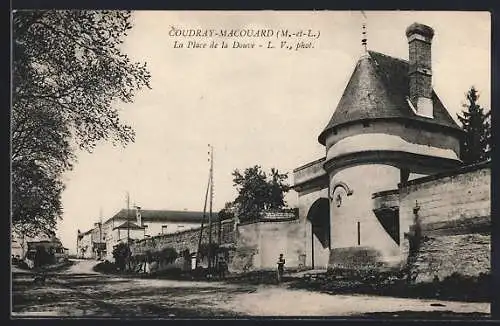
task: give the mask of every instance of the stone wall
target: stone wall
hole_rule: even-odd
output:
[[[379,251],[374,249],[371,247],[364,247],[360,246],[358,247],[334,248],[330,251],[330,255],[328,269],[336,269],[359,270],[369,270],[379,268],[382,264],[383,260]]]
[[[413,180],[400,187],[400,209],[402,256],[407,257],[411,254],[408,237],[420,232],[421,241],[415,255],[410,255],[411,272],[416,282],[429,282],[436,278],[442,279],[454,273],[465,275],[477,275],[490,272],[491,242],[491,195],[490,191],[491,179],[490,163],[484,163],[465,167],[458,170]]]
[[[477,276],[481,273],[489,273],[491,268],[491,238],[489,233],[472,233],[468,234],[461,234],[441,236],[426,236],[423,240],[415,261],[412,265],[411,275],[413,279],[416,283],[433,281],[436,276],[440,281],[454,273],[462,275],[473,276]]]
[[[297,218],[299,214],[298,213],[298,209],[287,209],[289,210],[270,211],[266,212],[262,215],[262,219],[271,220],[275,220],[292,219]]]
[[[297,268],[305,266],[305,252],[303,234],[304,222],[296,218],[291,220],[271,221],[261,221],[239,225],[237,231],[237,238],[235,247],[234,256],[230,258],[230,271],[246,271],[262,269],[275,269],[279,254],[283,254],[286,261],[286,267],[291,268]]]
[[[170,247],[174,248],[179,254],[185,250],[189,250],[190,253],[195,253],[198,249],[200,233],[202,231],[202,243],[209,243],[209,230],[208,226],[204,226],[202,230],[202,228],[191,229],[184,231],[147,238],[137,241],[135,241],[131,247],[132,255],[143,254],[148,251],[160,251],[165,248]],[[234,221],[230,220],[222,221],[221,244],[231,244],[235,242]],[[212,242],[218,242],[218,233],[219,227],[217,222],[212,225]]]
[[[290,219],[262,220],[251,222],[243,223],[235,227],[234,221],[230,220],[222,222],[221,244],[229,249],[228,265],[230,272],[241,272],[264,269],[276,269],[276,262],[280,253],[284,254],[286,261],[286,267],[294,269],[305,265],[305,254],[303,234],[304,224],[297,218],[288,218]],[[173,247],[179,254],[187,249],[193,254],[197,251],[201,227],[200,228],[148,238],[134,242],[131,248],[133,256],[144,254],[148,251],[156,252],[168,247]],[[216,222],[213,227],[212,241],[217,242],[218,238],[218,226]],[[204,227],[202,238],[202,243],[208,243],[208,228]]]
[[[326,171],[322,168],[326,158],[321,158],[297,168],[293,171],[294,177],[294,188],[300,187],[300,185],[307,183],[311,183],[313,180],[327,177]]]

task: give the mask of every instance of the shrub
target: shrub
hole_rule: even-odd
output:
[[[113,250],[113,256],[115,260],[115,262],[119,269],[123,271],[125,269],[126,263],[129,258],[131,253],[128,244],[124,243],[119,243]]]
[[[179,256],[177,252],[174,248],[170,247],[167,247],[163,249],[158,253],[158,257],[162,260],[166,261],[168,263],[173,263]]]
[[[210,244],[206,243],[202,243],[199,248],[199,258],[202,259],[203,259],[209,256],[210,254],[210,257],[214,257],[217,253],[219,251],[219,247],[217,243],[212,243]]]
[[[104,273],[111,273],[116,272],[117,268],[117,266],[113,263],[110,262],[106,260],[106,261],[100,263],[96,265],[93,269],[94,271]]]
[[[36,250],[34,263],[35,267],[40,267],[48,265],[55,263],[55,257],[54,255],[49,253],[43,246],[39,246],[35,248],[37,249]]]
[[[185,259],[190,259],[191,255],[190,251],[189,249],[185,249],[181,252],[180,256],[184,258]]]
[[[28,265],[25,261],[20,261],[22,262],[19,262],[17,266],[19,269],[23,269],[26,270],[30,269]]]

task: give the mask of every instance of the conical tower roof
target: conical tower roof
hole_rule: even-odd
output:
[[[360,58],[337,106],[329,122],[317,139],[324,145],[328,133],[339,126],[365,120],[384,119],[397,119],[414,120],[424,123],[437,125],[447,128],[451,128],[457,131],[461,131],[433,90],[432,94],[433,110],[434,118],[429,118],[417,115],[411,108],[407,99],[409,95],[408,61],[403,60],[372,51],[368,51],[368,53]]]

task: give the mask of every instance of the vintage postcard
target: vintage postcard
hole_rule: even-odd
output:
[[[11,261],[12,285],[11,318],[206,318],[307,317],[390,319],[489,319],[491,298],[491,16],[487,11],[193,11],[13,10],[12,15],[12,53],[11,162],[12,168]]]

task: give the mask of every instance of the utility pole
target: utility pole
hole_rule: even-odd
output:
[[[98,254],[99,258],[102,258],[102,222],[103,217],[102,214],[102,206],[100,207],[99,222],[99,239],[98,250]]]
[[[130,245],[130,200],[129,193],[127,190],[127,214],[126,218],[127,222],[127,244]]]
[[[205,199],[204,204],[202,221],[200,230],[200,234],[198,244],[198,248],[196,253],[195,268],[197,268],[199,264],[199,257],[200,257],[199,253],[202,241],[202,237],[203,233],[204,223],[206,216],[206,209],[208,198],[208,194],[210,186],[210,174],[209,174],[206,191]]]
[[[127,222],[126,220],[127,226],[127,245],[129,256],[130,254],[130,198],[128,190],[127,193],[127,217],[126,215]],[[130,260],[128,256],[127,258],[127,262],[129,270],[130,268]]]
[[[210,193],[209,214],[209,246],[208,265],[209,273],[211,273],[212,269],[212,259],[213,259],[211,250],[212,248],[212,209],[214,192],[213,191],[213,148],[209,143],[210,153]]]

